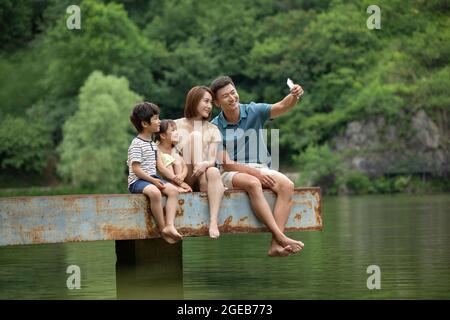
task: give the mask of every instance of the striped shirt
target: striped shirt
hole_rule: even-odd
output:
[[[128,186],[140,179],[133,171],[132,167],[132,163],[136,162],[140,163],[140,168],[149,176],[157,174],[156,165],[157,161],[156,160],[157,145],[152,141],[147,141],[142,139],[136,136],[131,143],[128,150],[128,155],[127,164],[129,169],[128,182]]]

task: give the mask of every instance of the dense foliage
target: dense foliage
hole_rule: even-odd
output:
[[[450,3],[445,0],[414,1],[380,0],[376,3],[381,9],[381,30],[369,30],[366,26],[368,1],[344,0],[246,0],[200,1],[192,0],[110,1],[106,0],[58,1],[5,0],[0,3],[1,38],[0,45],[0,160],[2,171],[9,173],[19,171],[41,176],[48,162],[56,158],[59,176],[78,186],[109,185],[116,188],[124,178],[123,164],[126,158],[128,113],[137,97],[157,103],[162,108],[162,117],[177,118],[182,115],[185,94],[193,85],[206,84],[220,74],[230,75],[237,84],[242,101],[276,102],[287,94],[286,78],[290,77],[303,86],[306,93],[296,108],[269,124],[273,128],[280,128],[282,164],[301,172],[301,184],[321,185],[331,193],[352,189],[382,193],[383,176],[369,178],[360,172],[351,172],[345,165],[341,154],[335,153],[329,141],[343,132],[349,122],[383,116],[387,123],[402,127],[417,110],[425,110],[443,134],[443,149],[449,151],[450,61]],[[68,30],[66,7],[77,3],[81,9],[81,30]],[[401,178],[411,181],[418,172],[412,169]],[[447,179],[447,172],[442,172],[436,178]]]

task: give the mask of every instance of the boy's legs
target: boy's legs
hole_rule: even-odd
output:
[[[234,188],[243,189],[248,193],[253,210],[260,219],[269,229],[272,233],[274,239],[278,246],[271,246],[268,253],[271,256],[285,256],[292,252],[298,252],[301,248],[301,242],[289,238],[283,234],[282,230],[280,230],[268,204],[263,194],[261,183],[257,178],[251,175],[243,173],[235,173],[232,178],[232,184]]]
[[[176,212],[177,202],[179,193],[177,187],[176,187],[170,183],[165,183],[165,188],[161,191],[167,196],[166,207],[165,206],[166,215],[165,227],[161,232],[176,240],[182,240],[182,235],[175,229],[174,223]]]
[[[160,231],[161,237],[167,242],[171,244],[175,243],[178,241],[163,232],[166,226],[161,200],[161,193],[159,189],[153,184],[149,184],[142,191],[145,195],[149,197],[150,201],[151,212],[155,219],[158,227]]]

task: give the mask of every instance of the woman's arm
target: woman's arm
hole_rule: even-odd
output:
[[[218,144],[217,142],[211,142],[208,146],[208,150],[207,159],[194,165],[193,174],[193,176],[199,176],[203,173],[210,167],[214,167],[216,163],[217,150]]]

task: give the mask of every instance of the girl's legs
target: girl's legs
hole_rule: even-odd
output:
[[[177,202],[179,193],[177,187],[176,187],[170,183],[165,183],[165,188],[161,190],[167,196],[166,207],[166,215],[165,226],[162,232],[166,235],[177,241],[182,239],[182,235],[175,229],[174,223],[176,212]]]

